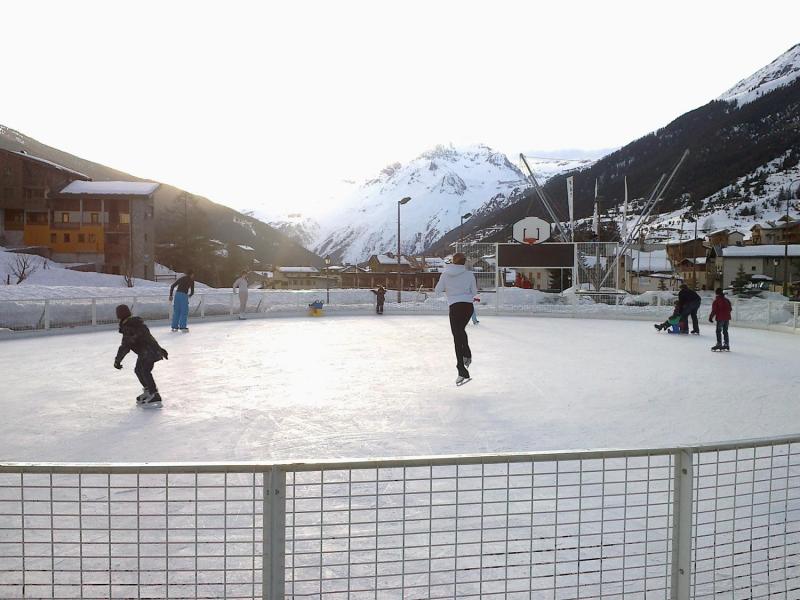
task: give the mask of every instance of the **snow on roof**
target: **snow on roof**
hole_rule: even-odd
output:
[[[274,275],[272,271],[254,271],[252,272],[256,274],[267,278],[272,278]]]
[[[763,245],[741,246],[731,246],[722,249],[722,254],[725,258],[746,257],[782,257],[786,251],[789,257],[800,257],[800,244],[788,245],[788,247],[784,245]]]
[[[645,272],[668,271],[672,271],[672,265],[668,258],[665,250],[657,250],[649,252],[641,252],[631,251],[631,272]]]
[[[706,235],[710,236],[717,235],[719,234],[726,233],[731,233],[730,229],[724,228],[723,229],[719,229],[711,232]],[[734,232],[732,233],[736,233],[738,232]]]
[[[255,252],[255,250],[253,247],[246,245],[237,245],[239,248],[245,251]]]
[[[393,256],[391,257],[385,254],[379,254],[375,256],[377,260],[380,264],[386,264],[388,265],[393,264],[397,265],[397,257]],[[410,263],[405,256],[401,256],[400,264],[410,265]]]
[[[160,183],[148,182],[110,181],[73,181],[60,192],[63,194],[84,194],[107,195],[138,195],[149,196],[159,187]]]
[[[286,267],[279,267],[278,270],[279,272],[288,273],[319,273],[319,270],[317,268],[309,266],[288,266]]]
[[[38,157],[30,155],[26,152],[14,151],[13,153],[17,155],[21,156],[27,159],[42,163],[56,168],[60,170],[78,175],[85,178],[90,179],[90,177],[85,174],[66,167],[57,163]]]

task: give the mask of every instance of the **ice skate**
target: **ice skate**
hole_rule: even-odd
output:
[[[148,393],[146,397],[140,404],[144,406],[158,404],[160,405],[162,401],[160,394],[158,392]]]
[[[179,331],[178,328],[173,328],[172,327],[171,332],[177,332]]]
[[[656,330],[661,331],[663,330],[663,325],[661,324],[655,324],[653,325]]]
[[[457,386],[461,386],[471,381],[471,377],[466,377],[459,375],[456,380],[456,382],[455,382]]]
[[[189,328],[187,327],[183,328],[180,328],[180,332],[183,333],[189,333]]]
[[[721,349],[723,351],[730,352],[730,348],[729,345],[725,344],[727,345],[723,345]]]
[[[700,335],[700,332],[698,331],[692,331],[691,334],[694,335]]]
[[[723,348],[723,346],[719,344],[717,344],[712,347],[711,346],[711,351],[714,352],[721,351]]]
[[[137,404],[141,404],[144,400],[150,396],[150,393],[145,389],[143,389],[143,392],[136,398]]]

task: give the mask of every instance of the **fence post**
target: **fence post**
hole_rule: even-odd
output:
[[[44,299],[44,327],[47,331],[50,327],[50,316],[49,303],[49,299]]]
[[[205,318],[205,295],[201,293],[200,298],[200,314],[201,318]]]
[[[800,323],[798,322],[798,318],[800,315],[800,302],[795,302],[794,304],[793,302],[794,308],[794,313],[793,328],[796,330],[799,326],[800,328]]]
[[[230,303],[229,312],[230,316],[233,316],[234,312],[234,304],[235,294],[231,293],[230,298]]]
[[[693,503],[693,453],[688,450],[681,450],[675,453],[675,463],[673,479],[673,514],[671,583],[670,600],[690,600],[690,590],[692,531]]]
[[[285,591],[285,546],[286,472],[276,466],[272,466],[269,471],[264,472],[263,494],[262,533],[262,600],[283,600]]]
[[[734,296],[733,301],[733,320],[738,322],[739,318],[739,298]]]
[[[766,324],[768,327],[771,323],[771,312],[772,302],[769,300],[767,300],[767,315]]]
[[[91,322],[92,326],[96,326],[97,324],[97,313],[96,298],[92,298],[91,309]]]

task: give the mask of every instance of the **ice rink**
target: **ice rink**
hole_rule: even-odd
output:
[[[800,427],[798,336],[732,327],[732,354],[710,353],[714,328],[705,322],[701,337],[657,334],[649,322],[560,318],[482,317],[480,325],[467,327],[474,356],[471,383],[458,388],[449,324],[445,316],[395,316],[387,315],[210,322],[191,325],[191,334],[171,333],[166,326],[153,326],[153,333],[171,355],[156,365],[154,373],[164,400],[163,408],[137,408],[134,398],[141,391],[133,372],[135,354],[127,356],[122,372],[111,367],[121,336],[115,331],[31,337],[0,342],[2,461],[266,461],[300,459],[387,457],[508,451],[667,446],[799,433]]]

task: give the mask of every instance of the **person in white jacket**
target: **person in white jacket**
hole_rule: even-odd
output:
[[[471,379],[467,369],[472,361],[472,354],[468,342],[468,337],[465,329],[474,311],[473,300],[477,292],[477,286],[474,274],[466,269],[466,256],[462,253],[456,253],[452,259],[452,263],[446,266],[435,288],[435,293],[446,293],[449,305],[449,315],[457,362],[458,377],[455,382],[459,386]]]
[[[238,318],[242,320],[246,318],[245,316],[248,297],[248,282],[246,277],[248,272],[247,270],[243,270],[240,276],[233,284],[233,292],[236,293],[238,292],[240,304],[240,310]]]

